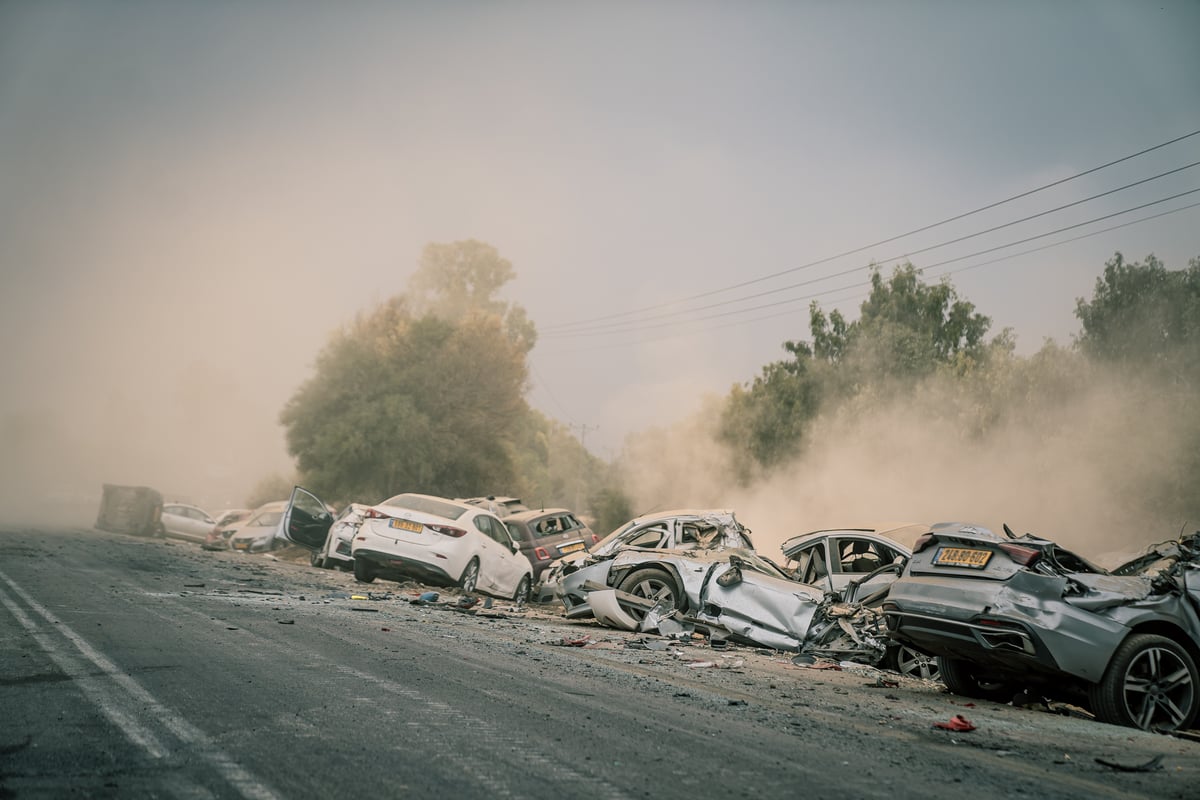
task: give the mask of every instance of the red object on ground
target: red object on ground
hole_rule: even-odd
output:
[[[971,722],[961,715],[956,715],[947,722],[940,722],[933,725],[934,728],[960,732],[966,732],[975,730],[976,728]]]

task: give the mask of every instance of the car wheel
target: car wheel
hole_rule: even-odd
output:
[[[459,581],[459,587],[466,593],[473,593],[476,589],[479,573],[479,560],[473,557],[465,569]]]
[[[529,575],[524,575],[518,585],[512,599],[519,604],[528,602],[530,598],[531,584],[531,579]]]
[[[657,603],[665,601],[674,609],[682,608],[682,596],[674,577],[662,570],[651,568],[642,568],[634,571],[621,580],[617,588],[622,591]],[[640,622],[646,614],[639,609],[625,609]]]
[[[155,527],[152,534],[154,538],[166,538],[166,531],[165,527],[162,523],[158,523]]]
[[[1187,728],[1196,715],[1200,698],[1197,693],[1198,675],[1194,660],[1184,648],[1168,638],[1152,634],[1137,634],[1127,638],[1115,651],[1101,680],[1090,689],[1089,696],[1093,712],[1104,722],[1152,731],[1167,732]]]
[[[374,569],[370,563],[364,559],[356,559],[354,562],[354,575],[357,581],[365,583],[370,583],[374,581],[376,577]]]
[[[322,551],[313,551],[310,555],[310,566],[317,568],[324,568],[326,564],[326,560]]]
[[[936,661],[941,680],[952,693],[971,698],[1005,702],[1011,701],[1016,691],[1010,684],[977,675],[978,668],[968,661],[945,657],[938,657]]]
[[[899,645],[890,653],[890,659],[896,671],[905,676],[929,680],[940,680],[940,673],[936,657],[930,656],[906,645]]]

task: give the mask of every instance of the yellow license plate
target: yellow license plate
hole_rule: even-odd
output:
[[[389,524],[391,528],[400,529],[412,532],[421,532],[423,528],[421,524],[407,520],[392,518]]]
[[[240,542],[233,543],[233,548],[241,550],[248,549],[248,543]]]
[[[985,567],[994,552],[990,550],[942,547],[932,562],[936,565],[956,566],[980,569]]]
[[[560,554],[567,554],[584,549],[585,546],[583,542],[578,542],[559,547]]]

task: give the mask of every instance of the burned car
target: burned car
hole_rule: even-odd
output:
[[[586,598],[585,583],[606,587],[614,587],[643,597],[661,599],[666,592],[678,599],[680,588],[677,583],[656,578],[636,575],[630,570],[613,564],[613,559],[619,551],[629,547],[642,552],[661,549],[687,551],[738,548],[754,551],[750,531],[740,524],[731,510],[705,510],[689,509],[668,511],[638,517],[618,528],[592,547],[563,557],[553,562],[544,572],[542,581],[534,595],[538,602],[560,601],[565,605],[567,618],[586,618],[592,613]]]
[[[1189,727],[1200,705],[1198,663],[1200,651],[1200,533],[1152,547],[1145,555],[1109,572],[1050,541],[1027,534],[1018,537],[1005,525],[1005,538],[979,526],[949,523],[933,526],[930,533],[918,540],[902,576],[893,584],[883,607],[892,638],[938,656],[943,680],[952,692],[969,697],[1008,701],[1020,689],[1038,690],[1045,696],[1082,702],[1103,722],[1166,732]]]

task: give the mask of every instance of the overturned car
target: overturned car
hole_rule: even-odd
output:
[[[1189,727],[1200,706],[1198,666],[1200,652],[1200,533],[1154,546],[1144,555],[1110,572],[1047,540],[1027,534],[1018,538],[1005,526],[1006,538],[981,527],[956,523],[937,525],[916,543],[902,576],[892,586],[883,607],[891,637],[938,656],[942,678],[952,692],[970,697],[1007,701],[1020,689],[1037,689],[1045,696],[1081,701],[1102,721],[1149,730],[1170,731]]]

